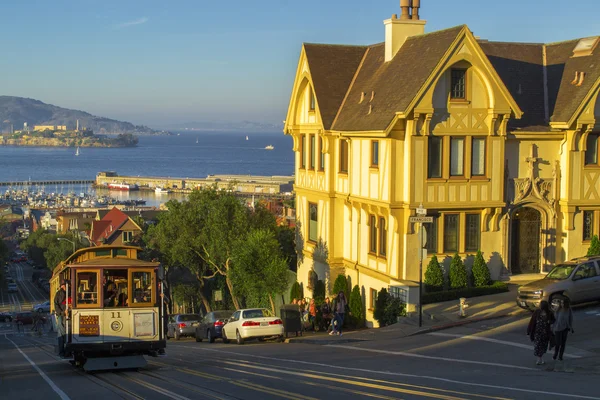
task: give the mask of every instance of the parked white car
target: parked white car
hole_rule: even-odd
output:
[[[50,301],[46,301],[46,302],[39,304],[36,305],[32,307],[32,310],[37,312],[40,313],[49,313],[50,311]]]
[[[284,332],[283,323],[281,319],[275,316],[267,309],[243,309],[234,312],[223,328],[223,341],[226,343],[234,338],[239,345],[243,344],[245,340],[252,339],[264,340],[268,338],[277,338],[282,341]]]

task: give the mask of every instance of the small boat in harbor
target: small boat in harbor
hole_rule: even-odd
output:
[[[78,146],[76,150],[75,156],[79,156],[80,155],[79,146]]]
[[[160,187],[156,187],[155,189],[155,193],[158,194],[168,194],[173,192],[169,189],[164,188]]]
[[[134,184],[118,183],[110,183],[107,185],[108,189],[115,190],[127,191],[138,190],[138,185]]]
[[[196,144],[200,143],[199,142],[198,137],[196,140]]]
[[[274,148],[274,146],[272,145],[268,145],[264,148],[267,150],[273,150]]]
[[[249,139],[248,135],[247,137],[246,135],[245,140],[248,141]]]

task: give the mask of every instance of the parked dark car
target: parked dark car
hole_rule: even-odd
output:
[[[199,323],[201,319],[200,315],[196,314],[177,314],[169,317],[169,322],[167,328],[167,338],[173,337],[177,340],[184,336],[193,337],[195,334],[195,325]]]
[[[0,312],[0,321],[5,322],[10,322],[13,320],[13,316],[11,313],[7,312]]]
[[[236,311],[226,310],[220,310],[218,311],[209,312],[196,327],[195,332],[195,337],[197,342],[201,342],[203,339],[207,339],[211,344],[218,338],[222,338],[222,330],[226,320]]]
[[[21,313],[17,313],[14,319],[15,324],[16,323],[21,323],[24,325],[32,324],[33,322],[33,313],[31,312],[19,312]]]

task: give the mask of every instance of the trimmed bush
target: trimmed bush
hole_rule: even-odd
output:
[[[400,299],[392,297],[384,287],[378,294],[374,311],[374,317],[378,322],[381,328],[390,325],[391,325],[397,322],[399,316],[405,315],[405,305]]]
[[[500,293],[509,291],[508,284],[497,280],[490,285],[477,287],[459,289],[440,292],[424,293],[422,298],[423,304],[428,304],[456,300],[462,297],[467,298]]]
[[[599,256],[600,254],[600,239],[599,241],[598,235],[594,235],[591,240],[590,245],[590,246],[586,255],[587,256]]]
[[[449,276],[450,289],[457,289],[464,288],[468,286],[468,276],[466,268],[461,258],[458,253],[454,255],[450,265]]]
[[[490,282],[490,272],[480,250],[476,254],[472,268],[473,282],[475,287],[480,287],[488,285]]]
[[[314,287],[313,294],[313,299],[314,297],[316,303],[319,304],[323,303],[326,296],[325,295],[326,290],[325,287],[325,283],[321,280],[317,280]]]
[[[390,296],[386,289],[382,288],[379,292],[377,297],[376,302],[373,313],[374,319],[377,320],[380,326],[384,326],[386,305],[388,304]]]
[[[427,267],[425,274],[425,281],[424,281],[427,292],[439,291],[443,290],[444,284],[444,272],[438,261],[437,256],[434,255],[431,259]]]
[[[340,291],[343,291],[346,299],[348,300],[349,298],[349,293],[348,282],[346,276],[342,274],[338,275],[334,283],[333,291],[332,295],[337,296]]]
[[[304,298],[303,289],[301,285],[296,280],[292,286],[292,287],[290,291],[290,302],[294,300],[295,299],[299,300],[303,298]]]
[[[363,301],[360,290],[359,286],[355,285],[350,295],[349,302],[349,308],[351,315],[352,322],[354,327],[358,328],[364,326],[365,318],[365,313],[363,305]]]

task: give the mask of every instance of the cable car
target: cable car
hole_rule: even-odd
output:
[[[54,299],[62,281],[66,281],[66,317],[65,357],[70,358],[72,364],[81,367],[86,371],[132,368],[140,368],[146,365],[145,355],[158,356],[166,347],[164,320],[165,313],[161,281],[162,269],[159,263],[144,261],[137,258],[142,248],[130,246],[98,246],[78,250],[54,269],[51,281],[51,312],[55,311]]]

